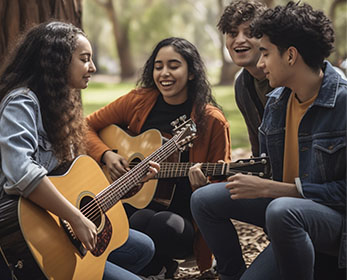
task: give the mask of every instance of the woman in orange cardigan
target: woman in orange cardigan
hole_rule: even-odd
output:
[[[180,154],[180,160],[190,162],[216,162],[220,160],[231,161],[231,154],[229,124],[212,96],[210,85],[207,81],[204,64],[195,46],[185,39],[172,37],[159,42],[146,62],[137,88],[88,116],[87,121],[89,125],[88,140],[89,154],[101,164],[105,164],[112,179],[115,180],[128,170],[129,164],[124,158],[110,149],[97,135],[100,130],[111,124],[115,124],[135,134],[139,134],[149,129],[157,129],[165,136],[172,135],[172,127],[171,122],[184,115],[193,119],[197,126],[198,136],[193,142],[193,147]],[[145,276],[158,274],[165,267],[166,271],[165,278],[172,278],[177,266],[175,259],[183,259],[194,254],[201,272],[210,268],[212,263],[211,254],[200,234],[194,224],[190,210],[190,196],[195,189],[206,184],[209,180],[196,167],[189,172],[189,178],[176,179],[176,189],[170,206],[164,212],[153,208],[151,203],[146,209],[136,210],[129,219],[131,227],[147,234],[152,238],[156,246],[156,254],[151,262],[142,273]]]

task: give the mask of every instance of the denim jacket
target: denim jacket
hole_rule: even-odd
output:
[[[299,156],[299,178],[295,179],[296,184],[302,191],[302,195],[306,198],[330,207],[345,215],[346,211],[346,118],[347,92],[347,84],[333,68],[329,62],[325,62],[324,76],[322,84],[317,97],[303,117],[299,126],[298,136]],[[269,99],[265,108],[263,121],[259,129],[260,148],[261,153],[265,153],[270,157],[274,181],[282,181],[286,112],[287,104],[291,91],[284,87],[273,90],[269,95]],[[346,250],[346,236],[344,232],[342,246]]]
[[[51,171],[57,166],[58,162],[54,154],[51,144],[48,140],[42,121],[39,102],[35,94],[27,88],[19,88],[12,91],[4,97],[0,105],[0,158],[1,162],[0,171],[0,195],[4,191],[8,194],[20,195],[27,197],[35,188],[44,176]]]

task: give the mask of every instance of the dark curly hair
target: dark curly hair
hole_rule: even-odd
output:
[[[46,132],[49,140],[52,144],[56,155],[60,162],[71,161],[74,156],[85,152],[85,146],[83,142],[83,136],[85,127],[82,108],[81,95],[80,90],[73,90],[68,87],[68,68],[71,61],[73,52],[76,48],[76,42],[79,34],[85,36],[84,32],[80,29],[71,24],[60,22],[53,21],[42,23],[32,28],[22,36],[13,52],[8,57],[8,61],[6,62],[0,75],[0,101],[12,90],[19,87],[28,87],[35,93],[39,100],[43,123]]]
[[[291,46],[294,46],[298,51],[307,65],[315,70],[322,68],[324,59],[330,55],[334,48],[335,36],[331,20],[325,16],[322,11],[315,11],[310,5],[305,3],[300,5],[291,1],[285,6],[277,6],[273,9],[269,9],[263,13],[263,15],[255,19],[251,25],[251,31],[254,37],[260,38],[264,35],[268,36],[271,43],[276,45],[281,54]]]
[[[206,118],[205,109],[207,104],[211,104],[220,109],[220,107],[216,102],[212,94],[211,87],[206,75],[205,66],[198,51],[194,45],[185,39],[174,37],[170,37],[159,42],[155,47],[150,56],[144,65],[142,75],[136,84],[144,88],[153,88],[157,89],[153,76],[154,65],[155,59],[160,49],[167,46],[172,46],[175,50],[178,53],[186,60],[188,67],[188,73],[193,75],[193,80],[188,80],[187,87],[188,96],[195,106],[196,109],[195,114],[197,127],[200,134],[204,131]]]
[[[218,30],[222,32],[223,34],[227,34],[231,32],[232,28],[234,28],[245,22],[253,20],[257,16],[258,16],[264,12],[266,8],[265,4],[255,0],[240,0],[236,1],[232,1],[225,9],[217,25]]]

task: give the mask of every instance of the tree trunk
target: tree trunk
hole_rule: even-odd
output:
[[[328,15],[334,26],[335,24],[336,10],[338,5],[346,3],[345,0],[334,0],[331,5],[329,11],[329,15]],[[339,49],[336,47],[335,50],[335,54],[332,55],[331,59],[332,64],[337,65],[339,64],[339,60],[340,60],[342,56],[340,53]],[[338,41],[339,43],[340,37],[338,36],[336,36],[335,41],[335,46],[339,46],[338,45]],[[334,28],[336,31],[335,25]]]
[[[8,51],[12,49],[12,44],[14,44],[19,34],[36,24],[47,21],[49,19],[55,19],[70,22],[79,27],[81,27],[82,10],[82,0],[5,0],[1,0],[0,5],[0,61],[3,61],[8,53]]]
[[[133,63],[133,59],[131,53],[129,35],[129,25],[126,20],[122,25],[118,19],[116,11],[112,0],[107,0],[106,2],[98,0],[95,1],[103,6],[111,22],[113,29],[114,36],[117,49],[118,56],[120,64],[121,73],[120,74],[122,81],[133,77],[135,73],[135,68]]]

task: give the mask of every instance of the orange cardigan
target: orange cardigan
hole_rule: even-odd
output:
[[[123,96],[122,96],[104,107],[93,113],[88,115],[86,119],[89,127],[87,134],[87,141],[88,153],[99,163],[104,152],[111,149],[98,137],[98,131],[111,124],[116,124],[121,127],[126,128],[132,133],[139,134],[143,125],[154,105],[160,93],[156,90],[152,89],[135,89]],[[216,162],[219,160],[223,160],[227,162],[231,161],[231,151],[230,130],[228,122],[221,111],[217,108],[211,105],[207,105],[206,109],[207,117],[206,129],[204,135],[198,135],[198,138],[193,141],[193,146],[189,152],[189,162]],[[198,266],[201,272],[211,267],[212,261],[212,255],[201,235],[196,227],[196,235],[194,245],[194,251]],[[191,118],[194,120],[194,104]]]

